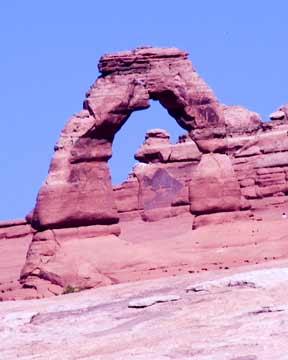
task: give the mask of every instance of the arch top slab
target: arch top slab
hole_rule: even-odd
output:
[[[199,76],[188,59],[188,53],[175,48],[155,48],[146,47],[128,51],[101,56],[98,67],[101,75],[92,86],[88,92],[85,102],[85,108],[99,120],[96,133],[96,137],[113,137],[133,111],[149,107],[149,99],[158,100],[176,120],[180,126],[199,137],[202,132],[202,137],[221,136],[224,128],[224,120],[222,110],[212,91]]]
[[[46,180],[39,191],[33,217],[33,226],[39,230],[63,227],[75,227],[84,225],[107,224],[112,224],[118,221],[117,209],[114,202],[109,170],[107,162],[112,155],[112,144],[115,134],[123,125],[133,111],[148,108],[150,99],[159,101],[180,126],[188,131],[192,138],[202,139],[225,136],[225,129],[223,111],[212,91],[194,70],[186,52],[173,48],[154,48],[146,47],[102,56],[99,62],[99,70],[101,74],[87,92],[84,102],[83,110],[68,120],[55,147],[55,151]]]

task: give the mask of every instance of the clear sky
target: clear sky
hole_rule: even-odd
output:
[[[166,47],[174,46],[189,52],[191,61],[198,72],[212,88],[222,103],[242,105],[261,114],[263,119],[268,119],[268,114],[284,103],[288,103],[288,45],[288,1],[284,0],[177,0],[121,0],[100,1],[91,0],[0,0],[0,47],[1,51],[0,72],[0,114],[1,130],[0,153],[1,174],[0,181],[0,219],[18,218],[24,216],[33,208],[38,189],[46,176],[54,145],[66,120],[81,109],[86,90],[98,76],[97,64],[101,54],[123,50],[127,50],[143,45]],[[153,103],[149,110],[134,113],[116,137],[113,148],[114,154],[110,164],[113,182],[117,183],[125,179],[134,162],[133,155],[142,142],[147,129],[157,127],[164,128],[170,132],[174,141],[182,131],[175,122],[159,104]]]

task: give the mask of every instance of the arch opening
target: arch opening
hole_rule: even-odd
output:
[[[130,115],[129,119],[115,135],[112,147],[112,156],[109,161],[109,165],[112,182],[113,185],[119,184],[127,179],[128,175],[132,169],[134,165],[138,163],[134,156],[136,152],[143,143],[147,131],[151,129],[158,128],[165,130],[169,133],[171,143],[176,143],[178,139],[185,131],[166,110],[159,101],[151,100],[150,103],[150,107],[144,111],[135,111]]]

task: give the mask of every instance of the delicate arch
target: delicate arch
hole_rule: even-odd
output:
[[[55,151],[50,167],[48,177],[39,192],[33,216],[33,227],[41,230],[49,228],[70,227],[97,224],[112,224],[118,222],[118,216],[113,196],[109,170],[107,162],[112,155],[111,147],[115,135],[127,120],[133,111],[149,108],[149,99],[158,100],[181,127],[187,130],[194,139],[226,136],[222,110],[212,91],[197,74],[188,59],[188,54],[177,49],[139,48],[138,49],[104,56],[100,59],[99,68],[101,75],[87,92],[82,111],[75,115],[67,122],[55,147]]]

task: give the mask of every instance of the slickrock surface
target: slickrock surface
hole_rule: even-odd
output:
[[[44,360],[72,359],[95,360],[142,360],[146,359],[165,360],[211,360],[287,360],[288,307],[287,300],[288,269],[285,263],[266,269],[252,269],[248,272],[229,273],[225,277],[214,272],[201,275],[180,276],[173,278],[117,285],[48,299],[2,303],[0,309],[0,343],[1,359]],[[159,303],[145,308],[129,308],[129,304],[133,298],[164,297],[172,293],[182,297],[176,301]]]

